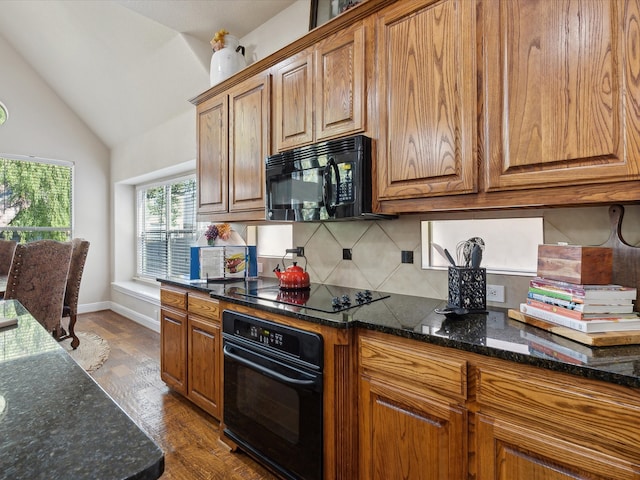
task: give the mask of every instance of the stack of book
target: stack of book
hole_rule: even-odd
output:
[[[536,277],[530,281],[527,302],[520,305],[520,311],[525,314],[539,319],[586,333],[598,333],[612,331],[629,331],[640,330],[640,316],[634,310],[634,303],[637,293],[637,288],[615,285],[581,285],[540,277]]]

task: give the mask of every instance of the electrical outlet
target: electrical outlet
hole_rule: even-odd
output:
[[[491,301],[499,303],[505,303],[505,287],[501,285],[492,285],[488,284],[486,290],[487,297],[487,301]]]
[[[263,273],[263,263],[259,262],[257,262],[257,273]]]

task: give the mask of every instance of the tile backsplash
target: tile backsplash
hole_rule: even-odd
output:
[[[443,299],[447,297],[447,270],[421,269],[421,221],[437,218],[424,215],[406,215],[392,220],[313,223],[293,223],[293,246],[304,246],[308,272],[312,282],[341,285],[411,295]],[[607,241],[611,232],[611,225],[608,214],[608,206],[596,207],[543,209],[545,243],[567,242],[571,244],[599,245]],[[525,299],[530,277],[524,276],[487,274],[488,284],[505,285],[506,302],[495,305],[513,308]],[[624,240],[631,245],[640,247],[640,205],[626,205],[621,231]],[[262,276],[271,276],[276,264],[281,263],[281,259],[260,258],[263,268]],[[413,264],[401,262],[401,251],[413,251]],[[351,249],[352,260],[343,260],[343,249]],[[507,216],[503,211],[493,216]],[[517,216],[519,212],[509,212],[513,216]],[[305,259],[300,259],[302,267]]]

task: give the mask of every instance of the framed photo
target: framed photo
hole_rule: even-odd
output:
[[[321,25],[346,10],[358,4],[362,0],[311,0],[310,13],[310,23],[309,28],[310,30]]]

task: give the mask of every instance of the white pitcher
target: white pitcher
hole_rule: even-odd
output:
[[[224,38],[224,48],[214,52],[211,59],[210,70],[210,87],[231,76],[246,66],[245,56],[239,51],[243,48],[239,46],[239,40],[234,36],[227,34]]]

